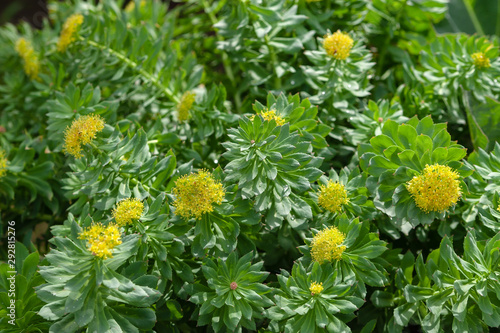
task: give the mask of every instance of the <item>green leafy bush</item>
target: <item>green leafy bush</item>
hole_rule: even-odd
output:
[[[487,1],[325,0],[164,1],[76,0],[67,2],[49,1],[48,14],[38,30],[25,23],[0,26],[0,211],[2,263],[0,267],[0,332],[363,332],[494,332],[500,325],[499,245],[500,217],[500,101],[499,21],[499,7]],[[9,305],[15,303],[15,316],[11,321]]]

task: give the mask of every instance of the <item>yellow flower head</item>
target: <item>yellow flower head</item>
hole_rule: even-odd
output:
[[[344,185],[338,182],[334,182],[331,180],[329,180],[326,186],[321,184],[318,199],[318,204],[323,208],[333,213],[341,212],[342,205],[349,203],[349,199],[347,197],[347,192]]]
[[[323,289],[322,283],[312,282],[309,289],[312,295],[318,294],[322,292],[324,288]]]
[[[176,197],[174,204],[177,215],[187,218],[194,217],[201,220],[201,216],[205,213],[212,212],[214,203],[221,204],[225,194],[222,184],[214,179],[210,172],[206,170],[201,170],[196,173],[192,173],[189,175],[184,175],[175,182],[175,186],[173,192]]]
[[[90,227],[82,231],[79,236],[80,239],[84,239],[88,241],[88,249],[96,256],[104,259],[112,257],[112,251],[114,247],[121,244],[121,235],[117,225],[113,224],[110,224],[106,227],[99,223],[98,224],[94,224]]]
[[[500,213],[500,203],[499,206],[498,205],[497,209]]]
[[[492,65],[490,63],[490,59],[482,52],[477,52],[473,54],[472,53],[472,57],[474,65],[479,68],[488,68]]]
[[[317,261],[321,264],[325,262],[331,262],[335,260],[339,260],[342,258],[342,254],[346,248],[346,246],[342,244],[345,239],[345,235],[339,231],[337,227],[328,227],[315,235],[311,243],[311,256],[313,260]]]
[[[5,153],[1,148],[0,150],[0,178],[1,178],[6,175],[7,169],[7,157]]]
[[[82,150],[82,146],[91,142],[95,138],[97,133],[103,130],[105,122],[99,115],[92,114],[83,116],[73,121],[71,125],[66,128],[65,135],[65,141],[63,149],[66,153],[72,155],[76,158],[80,158],[83,156],[81,152]]]
[[[125,8],[125,12],[132,12],[135,8],[135,2],[134,0],[130,0],[128,4],[127,4]],[[141,0],[140,4],[140,8],[144,7],[146,4],[146,0]]]
[[[277,115],[275,110],[274,109],[272,110],[264,111],[260,113],[260,114],[265,121],[268,121],[275,120],[276,124],[279,126],[281,126],[285,124],[285,119],[279,115]],[[255,118],[255,115],[252,115],[250,119],[252,122]]]
[[[120,226],[122,226],[133,223],[134,220],[138,220],[142,215],[144,209],[144,205],[139,199],[135,198],[126,198],[128,199],[121,200],[112,214],[115,219],[116,223]]]
[[[24,63],[24,70],[27,76],[33,79],[37,79],[39,73],[40,65],[38,57],[34,50],[34,49],[30,42],[24,38],[20,38],[16,43],[15,47],[16,51],[21,57]]]
[[[323,46],[327,54],[339,60],[343,60],[347,59],[353,46],[353,39],[349,35],[339,30],[333,34],[326,35],[323,42]]]
[[[58,52],[65,52],[68,47],[76,38],[76,33],[79,28],[82,24],[84,20],[83,15],[79,14],[73,14],[66,20],[64,24],[58,41],[57,48]]]
[[[178,121],[181,122],[188,120],[189,116],[189,111],[190,111],[195,100],[196,94],[190,91],[186,91],[182,96],[180,101],[177,106],[178,116]]]
[[[431,166],[426,165],[422,174],[418,176],[414,176],[410,181],[406,183],[406,187],[415,201],[416,206],[426,213],[433,211],[442,212],[448,209],[458,201],[461,196],[460,180],[459,182],[460,175],[450,167],[437,164]]]

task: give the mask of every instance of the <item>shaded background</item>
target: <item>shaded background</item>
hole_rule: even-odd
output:
[[[22,20],[28,22],[35,27],[40,28],[43,18],[47,16],[48,12],[47,5],[47,0],[4,0],[0,2],[0,26],[7,22],[16,23]]]

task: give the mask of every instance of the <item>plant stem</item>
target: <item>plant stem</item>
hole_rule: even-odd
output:
[[[80,36],[79,39],[89,45],[104,51],[108,52],[120,60],[124,63],[129,67],[137,72],[146,79],[152,84],[162,91],[170,100],[176,103],[179,103],[179,98],[175,96],[171,90],[163,85],[158,79],[151,74],[146,71],[142,68],[139,68],[139,65],[135,62],[131,60],[121,53],[108,47],[104,45],[91,40],[88,40]]]
[[[379,58],[377,72],[377,77],[380,77],[382,74],[384,64],[387,53],[387,50],[390,43],[390,38],[386,38],[384,42],[384,44],[383,48],[380,53]],[[395,17],[394,22],[398,23],[403,12],[407,4],[407,0],[402,4],[402,5]]]
[[[278,75],[276,68],[277,68],[278,62],[276,54],[273,47],[269,44],[269,38],[267,34],[264,37],[265,43],[268,49],[269,54],[270,56],[274,74],[275,76],[274,81],[275,81],[274,85],[276,90],[280,90],[282,85],[281,79]]]
[[[476,30],[479,35],[484,36],[485,34],[483,29],[477,17],[473,7],[470,1],[471,0],[464,0],[463,2],[469,15],[472,22]],[[497,26],[497,30],[498,32],[498,28]]]
[[[144,189],[148,192],[151,192],[151,190],[156,190],[154,191],[161,192],[156,189],[148,186],[139,182],[137,179],[133,178],[129,178],[130,182],[134,185],[138,185],[140,183]]]

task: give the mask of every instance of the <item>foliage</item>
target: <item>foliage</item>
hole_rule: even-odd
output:
[[[14,325],[9,323],[2,306],[1,332],[363,332],[483,332],[496,329],[500,322],[499,254],[500,182],[500,77],[498,9],[494,2],[482,0],[310,0],[94,1],[49,1],[48,14],[35,29],[25,22],[0,26],[0,225],[2,258],[9,258],[8,247],[16,237],[16,296],[9,296],[8,265],[0,264],[0,303],[17,305]],[[15,238],[12,234],[10,221],[15,221]]]
[[[217,264],[211,260],[207,260],[202,267],[203,274],[207,281],[208,288],[201,285],[193,285],[192,290],[193,295],[189,300],[200,306],[199,311],[193,312],[193,318],[197,318],[199,326],[211,324],[215,332],[230,330],[241,332],[243,327],[252,330],[256,329],[256,320],[261,319],[264,308],[273,304],[266,294],[270,292],[270,288],[261,283],[266,279],[268,273],[260,271],[263,262],[252,265],[251,260],[254,253],[249,253],[238,260],[234,252],[224,261],[218,259]]]
[[[276,305],[268,309],[268,315],[271,320],[271,330],[275,332],[293,332],[297,331],[318,332],[326,331],[331,332],[348,331],[349,329],[343,320],[347,321],[354,317],[353,313],[364,303],[362,299],[353,295],[354,288],[345,283],[339,283],[338,276],[338,270],[333,269],[330,265],[322,266],[316,262],[307,271],[300,263],[293,266],[291,275],[285,270],[277,277],[282,291],[275,295]],[[314,283],[320,283],[322,288],[313,290]]]
[[[416,177],[429,165],[445,165],[457,171],[461,177],[465,177],[473,173],[460,161],[466,154],[466,149],[451,140],[451,136],[446,129],[446,124],[434,124],[430,116],[419,121],[415,116],[405,124],[399,125],[391,120],[385,121],[381,134],[371,139],[369,144],[360,144],[359,149],[361,167],[369,173],[372,180],[367,181],[373,185],[370,189],[377,194],[374,200],[375,206],[392,218],[403,232],[407,233],[412,226],[431,223],[437,216],[443,218],[445,209],[436,211],[421,209],[411,197],[409,190],[409,182]],[[438,187],[436,191],[447,191],[446,187]],[[462,180],[461,187],[466,188]]]
[[[40,332],[46,331],[50,325],[48,321],[43,321],[38,312],[44,304],[42,300],[40,300],[35,292],[35,288],[44,283],[44,281],[38,270],[38,265],[40,260],[38,251],[30,253],[21,243],[15,243],[16,258],[16,262],[14,271],[6,262],[0,266],[2,274],[0,282],[0,301],[2,304],[1,319],[0,324],[3,332],[23,332],[27,331]],[[6,322],[13,320],[9,316],[12,300],[15,300],[15,307],[17,314],[14,325]],[[14,283],[16,287],[15,294],[15,298],[12,298],[11,280],[7,278],[15,278]],[[17,271],[16,275],[8,272]]]

